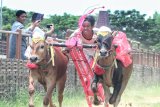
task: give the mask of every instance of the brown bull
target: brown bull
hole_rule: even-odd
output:
[[[30,61],[38,66],[37,68],[30,70],[29,75],[29,93],[30,97],[29,102],[29,107],[34,107],[33,98],[34,93],[35,89],[34,87],[35,81],[37,81],[42,84],[46,92],[43,102],[43,107],[48,107],[48,105],[51,107],[55,107],[55,106],[52,102],[52,93],[54,88],[57,87],[58,97],[59,107],[62,107],[63,95],[64,90],[65,86],[66,78],[66,71],[68,62],[68,58],[63,54],[59,48],[54,48],[54,58],[51,58],[51,54],[50,49],[44,41],[39,41],[36,43],[33,42],[31,46],[32,49],[31,54]],[[54,61],[51,60],[54,59]]]
[[[95,77],[96,75],[97,81],[95,82],[94,80],[92,84],[92,89],[95,94],[94,98],[94,102],[95,104],[99,104],[98,97],[96,96],[97,86],[97,82],[99,82],[101,80],[103,84],[103,86],[105,93],[105,102],[104,107],[108,107],[107,106],[108,103],[113,104],[114,107],[117,107],[120,101],[122,93],[123,93],[125,89],[131,74],[132,73],[133,63],[126,67],[124,67],[121,61],[116,59],[116,50],[117,46],[112,44],[113,38],[113,36],[102,37],[102,36],[98,38],[99,54],[97,61],[97,63],[94,70],[101,69],[103,73],[104,74],[100,75],[96,74],[96,72],[96,71],[95,71]],[[113,87],[113,93],[110,92],[110,87]],[[132,56],[129,57],[132,59]],[[97,72],[99,72],[101,71],[97,71]]]

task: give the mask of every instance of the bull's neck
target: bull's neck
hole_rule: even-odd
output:
[[[46,49],[46,53],[45,57],[42,61],[38,63],[38,66],[41,67],[39,68],[43,70],[47,68],[51,61],[50,49]]]

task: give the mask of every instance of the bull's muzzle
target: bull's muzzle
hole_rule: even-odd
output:
[[[33,62],[35,62],[39,59],[35,56],[31,56],[33,57],[30,57],[30,61]]]
[[[101,50],[100,51],[100,56],[108,56],[108,51],[103,49]]]

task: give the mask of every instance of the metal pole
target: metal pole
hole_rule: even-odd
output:
[[[2,4],[2,0],[1,0],[1,4],[0,13],[0,29],[2,29],[2,20],[3,22],[2,15],[2,7],[3,9]]]

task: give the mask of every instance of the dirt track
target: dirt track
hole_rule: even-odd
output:
[[[134,102],[134,103],[130,101],[126,102],[128,101],[124,102],[120,102],[119,106],[117,107],[143,107],[141,106],[145,107],[149,107],[149,105],[150,104],[160,103],[160,97],[148,97],[144,99],[143,103],[144,103],[148,104],[148,106],[143,106],[145,105],[139,104]],[[94,104],[93,107],[105,107],[103,105],[95,106]],[[109,107],[114,107],[111,105],[109,105]]]

